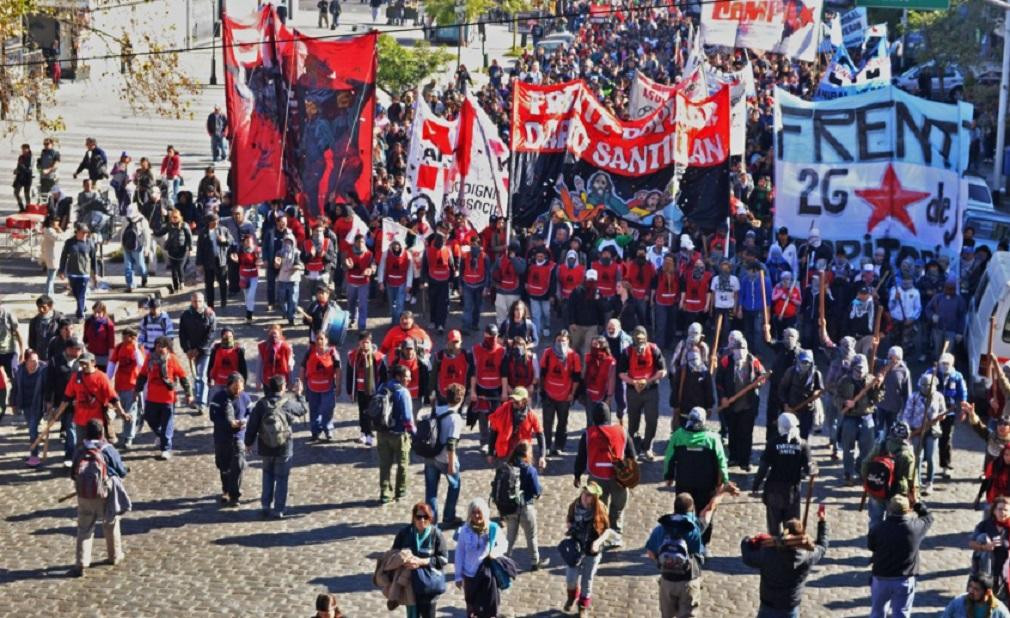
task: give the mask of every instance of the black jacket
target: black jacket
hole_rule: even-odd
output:
[[[91,276],[97,273],[97,255],[95,245],[88,240],[80,240],[76,238],[72,238],[66,242],[61,255],[59,265],[59,272],[68,276]]]
[[[186,352],[193,349],[198,349],[202,353],[208,353],[215,339],[216,321],[216,314],[208,306],[203,313],[199,313],[189,306],[180,316],[178,334],[182,350]]]
[[[918,575],[919,567],[919,549],[922,541],[933,522],[933,515],[929,513],[924,504],[920,502],[913,506],[914,513],[909,513],[900,518],[889,516],[871,529],[868,535],[868,548],[872,553],[872,575],[878,577],[906,577]]]
[[[786,436],[776,435],[774,440],[769,440],[762,455],[759,467],[753,482],[753,490],[758,492],[767,475],[766,492],[786,493],[788,491],[795,491],[799,484],[811,471],[811,461],[809,444],[801,438],[790,439]]]
[[[441,570],[448,562],[448,550],[443,536],[440,530],[432,524],[429,538],[418,549],[415,545],[412,532],[414,528],[413,524],[408,524],[398,532],[393,542],[392,549],[409,549],[414,556],[430,558],[430,567]]]
[[[56,310],[52,310],[48,316],[49,320],[45,320],[38,314],[29,321],[28,337],[27,346],[34,350],[39,354],[40,360],[49,360],[47,351],[49,343],[53,338],[57,336],[59,324],[62,314]]]
[[[583,284],[574,289],[565,303],[566,323],[582,326],[596,326],[603,329],[606,319],[606,301],[600,298],[595,290],[591,296]]]
[[[281,446],[275,447],[269,447],[262,440],[258,440],[260,427],[269,406],[281,405],[283,413],[287,415],[288,422],[294,433],[295,421],[308,413],[308,404],[303,396],[296,396],[292,393],[285,393],[281,395],[271,394],[257,401],[251,412],[247,423],[244,441],[247,447],[252,446],[255,442],[258,446],[258,452],[261,457],[291,457],[293,453],[294,436]],[[286,400],[282,403],[278,402],[282,397]]]
[[[207,270],[220,270],[227,267],[229,250],[236,242],[227,228],[219,226],[213,230],[205,230],[198,235],[196,257],[196,264]]]
[[[811,568],[823,558],[828,545],[828,536],[827,523],[819,520],[814,550],[753,546],[746,537],[741,543],[741,553],[744,564],[760,570],[760,602],[772,609],[784,611],[800,606],[802,590]]]

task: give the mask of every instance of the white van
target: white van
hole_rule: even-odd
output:
[[[962,219],[963,227],[971,226],[975,231],[975,237],[976,247],[985,246],[991,251],[995,252],[999,243],[1005,240],[1010,241],[1010,214],[997,210],[993,204],[991,192],[985,180],[978,176],[966,174],[961,181],[961,202],[964,206]]]
[[[993,340],[993,352],[1001,363],[1010,359],[1010,252],[995,252],[992,257],[972,297],[969,307],[965,341],[973,385],[978,383],[984,378],[978,374],[981,360],[987,352],[990,316],[995,316],[996,322]]]

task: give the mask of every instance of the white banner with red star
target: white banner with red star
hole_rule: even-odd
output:
[[[742,47],[779,53],[804,61],[813,61],[816,54],[823,0],[716,0],[702,3],[701,30],[705,44],[729,47]]]
[[[943,252],[955,259],[960,250],[962,209],[959,187],[960,177],[967,164],[972,106],[966,103],[946,104],[919,99],[892,87],[830,101],[808,102],[780,90],[776,92],[775,129],[776,168],[775,227],[785,226],[801,238],[816,226],[824,240],[843,247],[851,259],[867,254],[882,245],[896,255],[901,251],[929,257]]]

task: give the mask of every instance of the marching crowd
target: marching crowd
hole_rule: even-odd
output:
[[[759,94],[749,100],[748,154],[732,172],[737,207],[729,224],[714,230],[673,229],[658,215],[649,226],[635,226],[605,213],[575,225],[557,208],[524,230],[499,217],[478,233],[458,211],[410,211],[402,201],[413,95],[395,96],[376,119],[374,202],[365,204],[351,192],[315,220],[287,201],[237,206],[209,166],[193,192],[183,179],[179,154],[169,145],[157,174],[147,157],[135,165],[126,151],[114,163],[92,138],[73,177],[84,176],[77,196],[59,179],[60,153],[48,138],[36,160],[25,144],[15,175],[26,208],[36,170],[40,193],[49,196],[41,251],[48,281],[23,339],[15,315],[0,304],[0,404],[24,416],[30,436],[28,467],[41,467],[56,430],[63,438],[63,464],[74,478],[79,512],[75,575],[90,568],[93,527],[102,518],[111,564],[124,560],[118,520],[129,507],[122,452],[137,448],[146,422],[161,460],[172,459],[175,414],[183,400],[213,423],[213,447],[224,508],[239,506],[248,454],[255,450],[262,462],[261,508],[264,518],[284,518],[298,423],[308,420],[309,441],[331,442],[336,401],[345,395],[358,406],[359,444],[377,450],[379,503],[405,498],[412,456],[423,463],[425,495],[376,567],[375,580],[393,609],[405,605],[408,616],[431,617],[447,586],[448,532],[454,531],[453,583],[463,589],[469,617],[498,616],[501,594],[522,569],[512,558],[522,529],[533,572],[551,564],[539,541],[540,475],[549,464],[571,470],[575,490],[557,552],[565,568],[565,612],[589,615],[598,567],[607,551],[623,547],[623,514],[646,465],[675,490],[671,513],[658,515],[644,551],[659,573],[659,608],[663,617],[703,615],[701,583],[719,501],[742,490],[729,479],[733,467],[765,505],[767,531],[741,540],[741,559],[761,574],[759,617],[798,616],[805,580],[828,548],[828,517],[822,505],[812,532],[803,506],[806,481],[822,466],[841,459],[843,484],[863,486],[872,564],[871,617],[912,615],[920,545],[934,520],[924,500],[953,470],[951,436],[961,421],[985,443],[983,517],[965,546],[972,551],[966,593],[950,602],[946,617],[1007,616],[1006,560],[1010,543],[1010,370],[992,357],[991,393],[976,401],[959,366],[970,297],[991,256],[967,228],[956,268],[944,254],[928,260],[878,247],[870,259],[854,260],[810,230],[800,242],[792,230],[771,228],[771,94],[774,84],[808,94],[818,77],[812,66],[771,55],[756,59],[742,52],[708,55],[712,65],[728,69],[752,64]],[[635,70],[672,84],[684,68],[691,18],[673,7],[591,24],[583,14],[554,24],[578,34],[573,47],[524,55],[508,73],[494,61],[478,98],[507,137],[511,79],[545,84],[582,76],[617,115],[627,117],[627,91]],[[189,289],[190,306],[176,317],[145,295],[138,324],[119,328],[101,300],[89,305],[88,294],[102,277],[103,243],[115,238],[123,249],[125,290],[142,291],[162,261],[178,294],[202,278],[202,291]],[[489,499],[476,497],[458,508],[463,489],[460,441],[472,431],[494,476]],[[218,324],[218,314],[270,321],[250,360],[231,326]],[[421,91],[437,114],[455,115],[470,78],[460,71],[457,85]],[[381,234],[382,217],[392,217],[424,241],[420,260]],[[215,161],[226,156],[227,120],[218,108],[206,119]],[[57,279],[77,298],[74,317],[53,308]],[[370,309],[385,307],[395,323],[379,337],[369,329]],[[285,325],[306,327],[310,345],[297,353],[285,337]],[[754,432],[760,409],[766,410],[766,445],[755,457]],[[569,442],[569,416],[581,409],[588,428]],[[656,449],[657,428],[668,413],[673,431],[662,452]],[[341,615],[333,595],[319,596],[318,615]],[[810,444],[818,433],[831,449],[826,459],[816,462]],[[448,324],[458,302],[460,330]]]

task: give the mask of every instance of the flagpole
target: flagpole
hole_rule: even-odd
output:
[[[516,172],[515,134],[517,129],[518,121],[518,112],[516,104],[516,90],[514,87],[511,94],[512,99],[511,103],[512,110],[512,114],[509,139],[510,138],[509,168],[510,172],[505,216],[506,218],[506,246],[510,243],[511,235],[511,224],[513,193],[513,188],[515,184]]]

